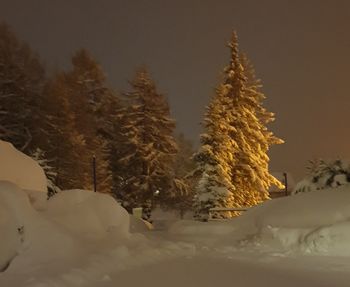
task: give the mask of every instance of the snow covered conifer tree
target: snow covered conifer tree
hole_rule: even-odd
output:
[[[235,32],[229,45],[230,51],[230,63],[224,70],[223,80],[218,89],[210,105],[205,120],[206,133],[202,135],[202,146],[197,156],[199,165],[202,175],[196,196],[197,202],[195,206],[201,215],[205,213],[197,206],[205,205],[207,210],[210,206],[229,207],[251,206],[269,198],[268,191],[269,186],[273,184],[282,186],[268,171],[268,165],[269,159],[266,153],[271,145],[283,142],[267,129],[266,124],[274,120],[273,115],[262,106],[262,102],[265,97],[260,91],[260,82],[255,79],[254,70],[245,57],[239,55],[237,36]],[[212,196],[201,196],[205,192],[212,195],[212,189],[217,190],[224,182],[229,192],[221,194],[227,197],[226,201],[214,201]],[[214,175],[208,175],[205,167],[207,162],[211,162],[210,172],[216,171]],[[208,185],[215,188],[202,188]],[[208,154],[204,158],[203,154]]]
[[[209,209],[215,207],[227,208],[235,205],[233,194],[235,188],[231,181],[231,167],[233,164],[233,154],[237,147],[235,143],[230,136],[233,131],[229,121],[230,113],[228,107],[229,101],[223,95],[222,90],[222,86],[217,89],[216,94],[207,108],[204,123],[205,132],[201,136],[201,147],[195,156],[195,160],[198,166],[196,172],[198,179],[198,184],[196,188],[196,194],[194,198],[194,202],[195,218],[199,220],[208,220]],[[213,213],[213,218],[224,218],[231,217],[231,212]]]
[[[34,151],[31,155],[32,158],[37,161],[44,171],[47,179],[48,197],[50,197],[60,191],[60,189],[56,184],[56,180],[57,172],[56,174],[55,169],[52,165],[52,161],[51,163],[47,158],[44,151],[39,148],[38,149]]]
[[[50,121],[50,131],[46,136],[47,143],[49,147],[46,151],[47,158],[54,159],[51,164],[57,174],[55,180],[55,184],[62,189],[85,188],[84,183],[89,180],[90,176],[86,179],[84,171],[81,167],[81,161],[88,161],[86,147],[83,135],[77,131],[74,120],[74,115],[70,105],[69,96],[70,98],[70,86],[64,73],[57,73],[47,84],[45,88],[46,98],[46,104]]]
[[[111,183],[111,177],[109,157],[110,155],[111,119],[109,113],[114,96],[110,90],[106,87],[105,76],[100,66],[85,49],[76,52],[72,59],[73,69],[67,75],[67,83],[70,89],[69,102],[74,115],[74,122],[76,130],[82,135],[84,143],[86,147],[86,159],[80,161],[82,170],[84,170],[85,177],[84,188],[92,188],[91,172],[92,168],[91,165],[93,156],[96,155],[97,169],[97,177],[98,191],[110,193],[112,188]]]
[[[0,120],[0,138],[4,140],[12,143],[15,147],[28,154],[38,147],[38,134],[41,134],[42,123],[43,121],[40,103],[42,99],[42,90],[45,79],[45,72],[37,55],[32,51],[28,45],[18,40],[9,26],[4,23],[0,23]]]
[[[160,202],[169,196],[172,190],[171,183],[173,176],[173,161],[177,149],[173,134],[175,127],[175,122],[170,117],[168,104],[164,96],[156,91],[156,86],[145,69],[142,69],[137,72],[135,79],[131,82],[132,91],[125,94],[128,103],[123,112],[123,118],[121,122],[122,147],[121,148],[123,154],[119,160],[119,171],[125,171],[118,175],[120,182],[115,185],[119,187],[115,192],[116,197],[129,212],[135,207],[143,207],[148,208],[151,203],[152,208],[156,202]],[[149,214],[143,214],[147,218]],[[156,198],[154,194],[158,194]]]
[[[175,157],[174,166],[174,170],[173,189],[175,190],[175,194],[166,201],[165,207],[169,209],[178,211],[181,217],[183,217],[185,213],[192,210],[193,201],[194,195],[194,191],[196,182],[192,176],[192,173],[195,167],[195,163],[193,159],[193,147],[192,142],[185,138],[185,137],[181,132],[176,138],[177,145],[178,147],[178,151]]]
[[[266,111],[261,102],[266,98],[260,91],[260,82],[255,79],[254,71],[248,61],[244,57],[242,62],[238,50],[238,42],[236,33],[233,33],[233,37],[229,45],[231,53],[231,57],[230,64],[225,68],[224,75],[225,95],[231,99],[231,108],[233,121],[230,123],[234,130],[231,135],[232,139],[236,142],[239,148],[234,155],[235,159],[232,169],[232,182],[236,188],[235,194],[239,193],[241,198],[239,202],[239,206],[249,206],[254,205],[268,198],[268,188],[273,184],[281,187],[281,183],[270,174],[268,168],[269,159],[267,153],[271,145],[284,142],[273,135],[273,133],[267,129],[266,124],[274,120],[274,114]]]

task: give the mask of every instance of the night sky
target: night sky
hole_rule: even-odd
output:
[[[267,108],[276,113],[276,121],[270,127],[276,134],[284,139],[287,143],[271,148],[271,171],[291,171],[296,179],[303,175],[307,161],[316,157],[328,158],[341,157],[350,158],[350,132],[348,127],[350,110],[350,72],[350,1],[301,0],[297,1],[278,0],[274,1],[196,0],[179,1],[155,0],[124,1],[112,0],[0,0],[0,19],[12,26],[19,38],[28,42],[40,55],[50,69],[69,67],[70,58],[76,49],[83,47],[88,49],[103,67],[108,76],[110,85],[119,91],[127,88],[127,81],[131,79],[137,66],[145,65],[149,68],[161,92],[167,95],[180,131],[197,143],[201,129],[200,123],[205,107],[217,84],[223,67],[228,63],[229,55],[226,43],[230,38],[233,28],[238,32],[241,51],[246,52],[254,64],[259,78],[263,81]]]

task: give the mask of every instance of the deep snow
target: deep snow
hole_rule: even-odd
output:
[[[17,155],[12,158],[13,173],[18,170],[19,174],[6,176],[7,181],[0,181],[0,269],[8,268],[0,274],[0,286],[8,287],[17,286],[23,287],[104,286],[199,286],[203,287],[216,285],[259,286],[349,286],[350,276],[350,245],[350,186],[308,193],[272,200],[250,209],[241,216],[227,221],[196,222],[192,220],[178,220],[173,216],[157,216],[162,228],[152,228],[139,219],[130,218],[126,211],[110,196],[83,190],[63,191],[46,201],[44,190],[38,183],[43,184],[42,175],[35,164],[27,164],[26,170],[14,168],[23,163],[21,153],[13,152]],[[36,175],[31,186],[26,185],[25,174]],[[35,189],[30,193],[26,192],[28,187]],[[6,148],[10,146],[2,144],[0,148]]]

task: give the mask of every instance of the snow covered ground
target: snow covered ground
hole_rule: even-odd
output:
[[[14,176],[10,173],[0,181],[0,271],[0,287],[39,287],[86,286],[90,287],[135,286],[221,286],[230,285],[251,287],[256,286],[350,286],[350,187],[346,186],[272,200],[251,209],[238,218],[226,221],[197,222],[190,220],[176,221],[171,216],[163,230],[148,228],[141,220],[129,217],[126,211],[112,198],[106,195],[80,190],[63,191],[47,201],[43,201],[42,172],[30,163],[27,171],[18,173]],[[33,184],[29,193],[25,178],[30,173]],[[17,159],[11,162],[15,167]]]

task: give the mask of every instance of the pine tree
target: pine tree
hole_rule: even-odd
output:
[[[33,52],[27,44],[17,39],[14,33],[6,24],[2,23],[0,26],[0,129],[0,138],[13,144],[18,149],[39,161],[43,166],[45,171],[49,177],[49,190],[52,191],[55,174],[51,169],[45,169],[50,160],[46,158],[46,154],[50,151],[52,144],[48,141],[51,128],[51,117],[50,119],[47,103],[47,95],[44,90],[46,80],[45,71],[38,56]]]
[[[195,172],[199,180],[196,190],[196,195],[194,200],[195,218],[199,220],[208,220],[209,209],[215,207],[226,208],[233,207],[235,203],[235,199],[233,195],[235,188],[231,182],[231,167],[233,163],[233,152],[238,148],[232,140],[230,135],[233,131],[229,123],[230,111],[228,107],[229,101],[223,96],[222,89],[224,87],[219,87],[214,97],[208,107],[204,121],[205,133],[201,135],[201,146],[195,157],[196,162],[198,166]],[[230,212],[214,213],[213,218],[223,218],[232,217]]]
[[[174,196],[168,198],[168,200],[165,205],[166,208],[178,211],[182,219],[186,212],[191,212],[193,203],[194,193],[195,186],[196,182],[194,178],[191,174],[195,167],[195,163],[193,157],[194,152],[192,142],[185,138],[185,137],[181,132],[176,138],[178,149],[174,162],[174,177],[173,182]]]
[[[97,191],[102,192],[111,193],[112,187],[111,165],[109,159],[111,152],[111,148],[113,137],[113,125],[114,117],[113,109],[118,100],[109,88],[107,88],[105,81],[105,76],[101,68],[86,50],[79,50],[72,58],[73,67],[71,71],[57,75],[48,92],[50,94],[53,108],[51,117],[56,119],[55,127],[56,131],[55,135],[57,143],[56,153],[57,159],[56,165],[58,176],[58,185],[62,188],[77,188],[92,189],[93,180],[92,175],[92,160],[95,155],[96,159],[97,183]]]
[[[57,174],[50,160],[48,160],[46,155],[44,151],[39,148],[36,149],[31,155],[32,158],[38,162],[38,163],[42,168],[43,169],[47,179],[48,195],[48,197],[50,197],[62,190],[56,185],[56,180]]]
[[[35,150],[39,146],[41,132],[43,111],[41,110],[42,90],[45,79],[45,72],[38,57],[30,48],[27,44],[18,40],[10,28],[4,23],[0,23],[0,120],[0,138],[13,144],[17,148],[26,153],[29,154],[31,150]]]
[[[102,192],[111,193],[112,187],[109,157],[111,152],[112,120],[109,113],[112,103],[117,100],[105,83],[106,79],[101,67],[86,50],[82,49],[75,54],[72,59],[73,69],[66,74],[66,84],[68,88],[68,99],[69,107],[73,115],[74,129],[80,134],[77,145],[84,146],[84,154],[80,161],[80,168],[83,173],[81,178],[84,188],[88,189],[92,189],[92,160],[95,155],[96,158],[97,170],[97,191]]]
[[[128,103],[123,112],[120,131],[122,140],[121,152],[118,170],[122,172],[118,175],[119,180],[115,185],[119,187],[115,192],[116,197],[129,212],[135,207],[153,208],[157,201],[161,202],[171,195],[171,183],[173,176],[172,168],[174,156],[177,149],[173,134],[175,127],[175,123],[170,117],[169,106],[164,96],[157,92],[155,84],[150,77],[145,69],[142,69],[137,72],[135,79],[131,83],[132,91],[125,94]],[[149,217],[149,212],[143,216]],[[156,199],[154,194],[158,194]]]
[[[251,206],[269,198],[268,193],[269,186],[273,184],[282,186],[268,171],[268,165],[269,159],[266,153],[271,145],[283,143],[266,128],[266,124],[274,120],[272,113],[266,111],[262,104],[265,97],[260,91],[260,81],[256,80],[254,70],[245,56],[239,54],[237,35],[233,32],[233,37],[229,45],[231,55],[229,64],[224,70],[223,80],[218,89],[208,108],[205,120],[205,126],[206,133],[201,136],[201,149],[196,156],[201,176],[198,186],[195,207],[199,218],[205,218],[210,207],[236,207]],[[233,214],[228,213],[214,216],[228,217]]]
[[[251,206],[269,198],[268,192],[268,188],[273,184],[281,187],[281,183],[270,174],[268,170],[268,164],[269,160],[267,153],[271,145],[284,142],[273,135],[273,133],[267,129],[266,124],[274,120],[274,114],[266,111],[262,104],[265,97],[260,91],[260,82],[255,79],[254,71],[248,61],[243,61],[243,66],[239,55],[237,38],[236,33],[233,33],[233,38],[229,45],[231,52],[231,60],[229,66],[225,68],[224,81],[226,89],[225,93],[232,101],[231,109],[234,121],[231,124],[235,131],[232,135],[232,139],[236,142],[239,147],[239,151],[235,153],[235,163],[232,170],[232,181],[236,188],[236,194],[240,192],[239,206]]]
[[[46,98],[46,104],[48,113],[47,116],[49,118],[50,132],[46,135],[47,143],[50,148],[46,150],[46,156],[51,162],[54,171],[57,175],[55,179],[55,184],[62,189],[66,189],[85,188],[84,183],[92,177],[86,178],[85,172],[81,167],[81,162],[90,160],[86,156],[87,152],[84,137],[76,128],[75,123],[75,119],[73,111],[70,105],[70,99],[71,93],[70,86],[65,73],[57,73],[47,84],[45,88]]]

